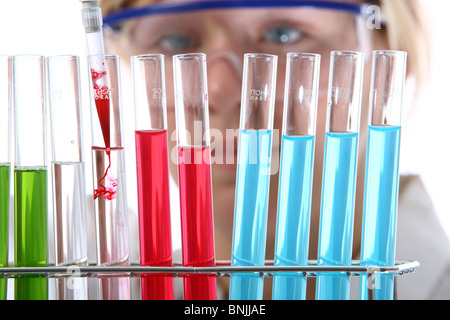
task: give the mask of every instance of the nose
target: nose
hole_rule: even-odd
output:
[[[234,112],[239,109],[241,93],[242,73],[242,60],[235,52],[222,50],[208,54],[208,85],[209,105],[211,113],[220,113],[224,114]]]

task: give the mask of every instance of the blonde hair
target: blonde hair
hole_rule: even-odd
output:
[[[385,38],[390,48],[377,48],[381,49],[402,50],[408,52],[408,74],[415,76],[416,88],[419,89],[428,77],[429,58],[430,54],[429,50],[430,46],[428,42],[428,30],[423,13],[423,9],[418,0],[376,0],[374,1],[363,1],[373,3],[381,6],[384,15],[386,19],[386,29],[379,31],[380,35]],[[157,0],[100,0],[100,4],[104,15],[128,7],[144,6],[159,1]]]
[[[143,6],[148,5],[152,3],[158,2],[158,0],[99,0],[100,6],[101,6],[103,15],[104,15],[126,8],[132,7]]]
[[[380,3],[386,18],[387,29],[386,27],[387,39],[390,49],[408,51],[408,72],[415,77],[416,83],[416,89],[420,89],[429,76],[430,52],[431,43],[429,41],[429,32],[424,11],[418,0],[384,0]]]

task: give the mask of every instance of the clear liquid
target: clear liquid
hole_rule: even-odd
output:
[[[348,133],[341,134],[327,133],[326,135],[322,192],[322,200],[319,235],[318,265],[327,265],[350,266],[352,261],[352,251],[354,216],[358,139],[358,134]],[[317,278],[316,295],[316,300],[349,300],[349,280],[348,275],[334,274],[319,274]]]
[[[87,266],[88,262],[87,251],[86,201],[85,198],[85,168],[84,163],[78,162],[52,162],[53,194],[54,221],[55,227],[55,263],[59,266]],[[63,278],[58,280],[58,296],[60,300],[86,300],[88,297],[87,279],[73,276],[69,279]]]
[[[103,148],[93,147],[92,150],[94,184],[102,181],[104,189],[108,190],[109,195],[113,194],[115,196],[99,196],[94,201],[94,207],[96,223],[97,255],[97,265],[102,266],[129,266],[129,254],[128,225],[124,163],[124,148],[113,148],[109,149]],[[108,300],[130,299],[130,279],[127,277],[113,277],[106,275],[104,276],[99,276],[99,299]],[[106,176],[104,172],[109,172]]]
[[[361,264],[369,266],[393,266],[395,262],[395,254],[398,196],[400,143],[401,127],[369,127],[366,167],[365,195],[361,254]],[[380,283],[370,284],[375,286],[375,300],[394,300],[394,275],[382,275],[377,279]],[[361,276],[360,281],[360,299],[368,299],[368,290],[367,276]]]
[[[274,265],[292,265],[305,266],[308,262],[309,230],[310,223],[313,169],[315,136],[293,137],[283,136],[279,182],[278,207]],[[301,275],[283,274],[275,274],[273,279],[273,300],[304,300],[306,296],[306,278]]]
[[[265,262],[265,257],[267,222],[272,140],[272,131],[251,131],[241,130],[239,140],[235,201],[232,259],[232,266],[263,266]],[[239,274],[232,274],[230,281],[230,300],[261,300],[263,295],[263,278],[257,275]]]

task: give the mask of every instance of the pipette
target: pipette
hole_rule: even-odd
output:
[[[82,3],[82,17],[83,25],[85,28],[88,50],[90,55],[104,54],[103,35],[102,28],[103,22],[102,18],[101,9],[98,4],[98,0],[80,0]]]
[[[126,193],[124,165],[124,153],[121,123],[119,61],[119,56],[105,55],[103,43],[102,16],[98,1],[81,0],[83,6],[82,11],[83,24],[85,28],[89,54],[88,63],[91,78],[92,154],[94,182],[98,182],[94,190],[94,208],[96,220],[97,242],[97,262],[98,266],[113,265],[129,266],[128,223],[126,209]],[[98,297],[105,300],[125,300],[130,299],[130,278],[120,277],[99,277]]]
[[[103,40],[102,24],[103,24],[101,9],[98,5],[98,0],[80,0],[82,3],[82,21],[85,28],[87,44],[89,56],[88,62],[92,80],[93,99],[94,99],[99,122],[102,136],[100,139],[104,141],[104,146],[107,150],[107,156],[110,158],[111,139],[110,134],[111,129],[110,112],[110,86],[106,72],[105,55]],[[110,165],[107,169],[102,179],[98,181],[99,187],[94,190],[94,200],[101,196],[108,200],[114,199],[115,190],[111,190],[106,187],[103,180],[107,177]],[[99,140],[94,137],[95,144]],[[102,147],[100,144],[96,147]]]
[[[109,116],[110,112],[109,93],[109,88],[108,77],[106,76],[105,57],[105,53],[103,41],[103,31],[102,27],[103,23],[101,9],[98,5],[98,0],[80,0],[82,3],[82,17],[83,25],[85,28],[88,52],[91,59],[89,59],[89,69],[91,74],[96,106],[105,145],[106,149],[110,147],[110,125]]]

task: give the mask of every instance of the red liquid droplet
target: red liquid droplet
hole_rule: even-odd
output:
[[[91,68],[91,75],[93,83],[94,93],[94,98],[101,128],[106,148],[110,148],[110,96],[109,98],[110,92],[109,88],[105,85],[100,85],[97,83],[100,78],[106,75],[106,71],[102,72],[98,72]]]
[[[111,158],[110,149],[105,149],[108,159],[108,166],[106,170],[104,175],[102,177],[98,182],[98,183],[100,187],[94,190],[94,200],[98,198],[99,197],[103,196],[104,200],[114,200],[116,197],[117,180],[115,177],[109,174],[109,170],[111,166]],[[104,183],[101,182],[103,181]]]
[[[102,178],[98,182],[100,188],[94,189],[94,200],[101,196],[106,200],[114,200],[116,196],[117,179],[116,179],[108,174],[111,166],[110,145],[110,89],[105,85],[99,85],[98,80],[106,75],[106,71],[101,72],[91,69],[91,75],[93,83],[94,95],[95,104],[106,149],[109,164]]]

